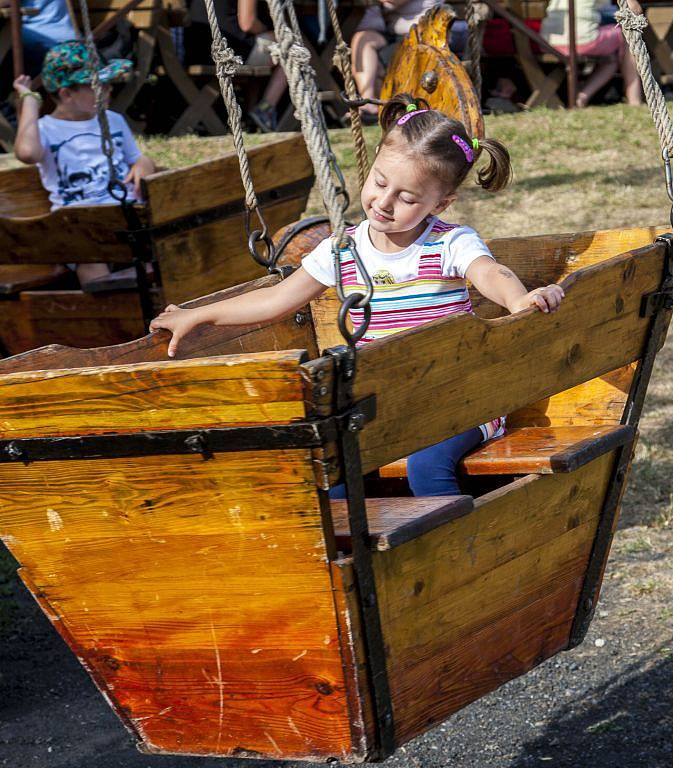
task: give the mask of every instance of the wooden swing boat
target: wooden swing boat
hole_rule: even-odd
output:
[[[19,167],[0,174],[0,354],[17,354],[51,342],[81,347],[127,342],[142,335],[151,317],[168,303],[178,303],[265,275],[266,270],[249,258],[245,219],[244,192],[234,151],[220,157],[184,168],[160,171],[143,180],[145,204],[132,207],[136,222],[128,222],[120,206],[76,206],[50,212],[48,199],[35,167]],[[251,170],[269,229],[272,233],[302,215],[315,177],[301,136],[293,135],[250,150]],[[128,268],[80,288],[72,274],[62,264],[101,262]],[[259,227],[253,216],[252,229]]]
[[[448,317],[357,350],[357,375],[351,384],[348,354],[319,354],[337,341],[334,295],[326,294],[296,316],[264,326],[200,330],[184,339],[179,361],[167,361],[164,331],[124,345],[86,351],[52,346],[0,361],[0,536],[17,560],[25,584],[145,752],[351,762],[377,760],[477,698],[583,639],[596,603],[654,358],[665,338],[672,307],[671,239],[652,240],[664,230],[644,229],[494,240],[490,248],[531,287],[563,280],[567,298],[553,316],[530,310],[509,317],[483,299],[472,314]],[[503,413],[509,414],[509,434],[476,450],[463,461],[471,496],[414,499],[400,490],[400,469],[384,469],[410,453]],[[205,303],[276,282],[275,275],[198,300]],[[345,478],[351,502],[330,502],[326,490]],[[367,501],[362,495],[362,473],[367,473]]]

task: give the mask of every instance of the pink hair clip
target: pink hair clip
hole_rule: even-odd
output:
[[[474,152],[473,148],[468,145],[463,138],[455,134],[451,138],[458,146],[463,152],[465,156],[468,163],[472,163],[474,160]]]
[[[423,109],[419,110],[416,110],[408,112],[398,119],[397,124],[399,126],[403,125],[407,122],[413,117],[422,113],[430,111],[427,109]]]

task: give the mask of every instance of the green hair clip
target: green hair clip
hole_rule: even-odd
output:
[[[407,105],[406,110],[407,113],[411,112],[416,111],[418,110],[418,106],[414,103],[411,103]]]
[[[475,151],[478,151],[479,149],[479,141],[476,137],[472,139],[472,146]]]

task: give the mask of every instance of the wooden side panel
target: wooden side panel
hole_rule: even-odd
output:
[[[304,417],[303,381],[297,370],[304,353],[288,351],[213,358],[199,360],[112,366],[105,368],[86,368],[9,374],[3,377],[0,401],[0,436],[5,439],[13,437],[38,437],[44,435],[93,434],[139,430],[198,428],[228,424],[284,423]]]
[[[187,168],[164,171],[151,175],[144,180],[152,224],[157,226],[188,215],[245,199],[236,153],[231,151],[218,158],[195,164]],[[251,174],[258,194],[273,190],[280,186],[313,177],[313,169],[301,134],[294,135],[248,149]],[[253,216],[253,229],[258,226]]]
[[[159,239],[154,246],[161,273],[163,294],[167,303],[179,303],[263,276],[267,271],[255,262],[248,250],[248,238],[245,228],[245,218],[242,205],[238,214],[183,232]],[[310,189],[308,185],[304,193],[264,206],[264,214],[270,232],[300,217],[304,210]]]
[[[662,245],[653,245],[579,271],[565,281],[566,298],[558,312],[548,316],[533,310],[490,321],[466,315],[453,316],[366,346],[360,352],[355,390],[357,398],[377,394],[377,417],[362,433],[363,470],[367,472],[478,424],[607,373],[641,357],[650,320],[639,315],[642,294],[656,290],[661,281],[664,253]]]
[[[306,349],[310,357],[317,357],[318,353],[311,322],[304,322],[305,316],[299,324],[294,316],[266,325],[243,326],[227,328],[204,326],[197,329],[183,340],[178,355],[178,359],[190,359],[223,355],[294,349]],[[166,332],[157,332],[128,343],[114,346],[79,349],[53,345],[0,361],[0,374],[28,371],[103,366],[167,360],[167,342],[170,335]],[[206,296],[183,305],[189,307],[199,306],[274,284],[280,279],[273,275]],[[4,340],[3,331],[3,316],[0,314],[0,339]],[[93,343],[100,343],[100,338]]]
[[[41,182],[39,172],[36,166],[22,166],[0,172],[0,217],[15,217],[38,216],[49,212],[50,206],[47,194]],[[0,218],[0,226],[3,219]]]
[[[9,218],[0,215],[0,264],[46,264],[107,262],[112,263],[132,263],[131,247],[120,242],[115,234],[128,228],[120,206],[106,205],[102,206],[65,207],[51,213],[23,218]]]
[[[7,329],[0,332],[3,343],[11,354],[19,354],[46,344],[73,344],[85,348],[103,343],[120,344],[136,338],[144,333],[144,324],[137,293],[125,292],[95,296],[79,291],[43,291],[22,291],[18,301],[9,302],[5,305],[11,314],[0,322]]]
[[[207,461],[196,455],[60,461],[0,466],[0,536],[19,561],[25,581],[125,723],[152,752],[350,761],[365,748],[362,720],[355,683],[352,641],[340,637],[328,552],[335,550],[330,529],[324,534],[322,502],[315,484],[312,451],[301,450],[220,453]],[[300,352],[234,358],[4,376],[0,401],[2,435],[51,435],[226,424],[288,422],[305,414]],[[344,672],[342,652],[351,671]]]
[[[453,712],[510,679],[525,672],[566,646],[615,454],[609,454],[567,475],[528,476],[475,501],[475,511],[393,550],[373,554],[392,693],[397,740],[400,744],[449,716]]]

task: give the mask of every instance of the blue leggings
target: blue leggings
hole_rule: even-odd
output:
[[[414,496],[441,496],[460,495],[461,491],[457,481],[457,466],[462,457],[481,442],[483,438],[480,428],[476,427],[408,456],[407,474],[410,487]],[[345,499],[345,486],[342,484],[330,490],[329,494],[332,499]]]

